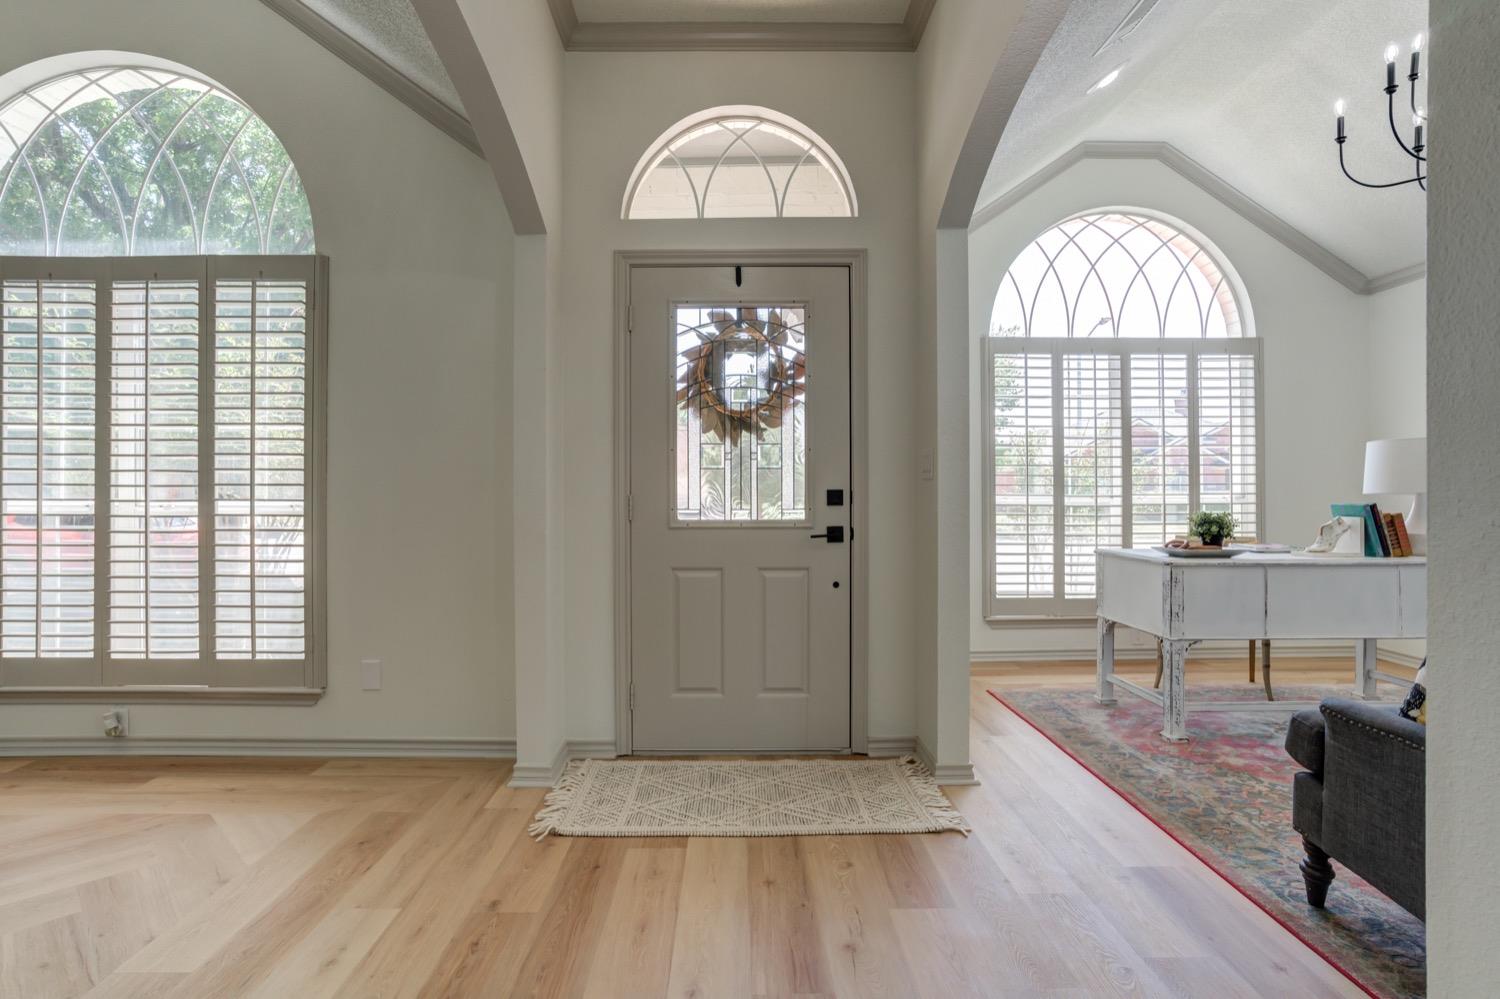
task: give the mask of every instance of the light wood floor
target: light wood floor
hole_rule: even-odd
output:
[[[987,685],[1037,682],[1038,670],[993,666],[973,679],[973,755],[983,785],[950,791],[975,828],[974,835],[718,839],[529,839],[523,834],[542,792],[506,790],[507,763],[462,761],[107,758],[0,760],[0,996],[45,999],[79,996],[162,997],[635,996],[876,996],[953,998],[963,996],[1354,996],[1354,987],[1089,775],[983,693]],[[1048,678],[1086,682],[1088,670],[1057,666]]]

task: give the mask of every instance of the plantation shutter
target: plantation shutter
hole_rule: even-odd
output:
[[[1260,342],[1252,339],[1192,340],[1177,339],[1088,341],[994,337],[985,339],[986,451],[989,461],[986,520],[990,551],[987,615],[1086,615],[1094,613],[1096,549],[1155,545],[1186,532],[1190,514],[1198,509],[1227,510],[1237,518],[1241,537],[1259,535],[1261,516],[1259,393]]]
[[[96,651],[94,590],[97,445],[95,413],[97,364],[97,284],[89,280],[7,277],[0,281],[0,459],[4,471],[0,494],[0,654],[5,676],[23,684],[73,684],[91,682]]]
[[[317,309],[326,264],[315,257],[52,259],[0,257],[0,459],[3,463],[0,517],[0,686],[71,687],[96,685],[307,689],[323,683],[321,507],[314,489],[321,469],[321,375],[326,351]]]

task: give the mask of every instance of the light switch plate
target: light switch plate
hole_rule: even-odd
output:
[[[382,686],[383,661],[379,659],[362,659],[360,663],[361,669],[361,688],[368,691],[373,690],[380,690]]]

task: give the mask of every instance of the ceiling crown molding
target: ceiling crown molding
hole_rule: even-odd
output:
[[[283,17],[314,40],[442,131],[476,154],[484,155],[472,126],[466,117],[299,0],[260,0],[264,5]]]
[[[573,0],[547,0],[564,49],[571,51],[885,51],[910,52],[916,50],[937,0],[911,0],[903,23],[811,22],[579,22]]]
[[[1425,263],[1370,277],[1167,142],[1084,141],[975,211],[969,227],[971,231],[987,224],[1078,163],[1087,160],[1152,160],[1162,163],[1292,250],[1355,294],[1371,295],[1426,276]]]

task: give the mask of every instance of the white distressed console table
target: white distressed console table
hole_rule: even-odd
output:
[[[1186,739],[1187,710],[1288,711],[1305,705],[1288,702],[1186,701],[1185,664],[1187,650],[1199,641],[1214,640],[1307,639],[1356,639],[1354,692],[1367,700],[1376,696],[1376,679],[1409,682],[1377,671],[1376,639],[1426,638],[1426,558],[1350,558],[1242,553],[1230,559],[1180,559],[1149,549],[1100,549],[1097,553],[1098,611],[1097,699],[1103,704],[1115,704],[1115,692],[1122,689],[1164,707],[1163,738],[1178,741]],[[1161,638],[1164,675],[1160,693],[1114,674],[1115,630],[1117,623]]]

